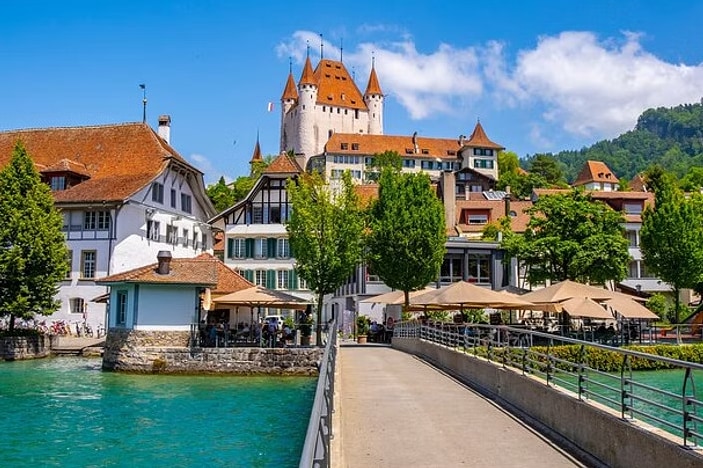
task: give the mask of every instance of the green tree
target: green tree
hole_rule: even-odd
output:
[[[536,156],[531,162],[530,168],[530,172],[543,178],[548,184],[555,185],[564,185],[565,183],[564,173],[558,161],[553,157],[545,154],[541,154]]]
[[[297,183],[288,183],[288,190],[292,206],[291,217],[286,227],[290,237],[290,245],[297,261],[296,270],[317,295],[317,343],[321,344],[321,315],[324,296],[333,292],[344,283],[361,261],[362,255],[363,214],[359,206],[359,200],[354,190],[350,172],[343,173],[341,188],[334,193],[319,173],[303,174],[298,178]]]
[[[60,303],[55,299],[58,289],[58,283],[65,278],[68,270],[67,251],[62,230],[63,218],[55,208],[49,187],[42,182],[23,144],[19,141],[14,148],[11,161],[0,173],[0,217],[3,221],[0,227],[0,316],[9,316],[10,334],[14,329],[15,318],[29,319],[37,315],[49,315],[56,311]]]
[[[538,199],[529,211],[530,217],[527,231],[522,235],[504,232],[504,239],[501,245],[508,253],[510,257],[516,257],[527,269],[527,280],[533,284],[539,284],[546,280],[559,281],[568,279],[577,281],[603,283],[609,280],[620,280],[625,277],[629,260],[628,245],[622,226],[624,219],[621,213],[614,211],[602,202],[592,200],[589,196],[578,190],[574,190],[567,194],[544,196]]]
[[[697,200],[687,200],[676,186],[672,178],[664,176],[657,180],[654,207],[647,207],[643,214],[640,245],[644,261],[649,269],[662,280],[670,284],[674,294],[674,321],[679,324],[680,300],[679,293],[682,288],[695,288],[703,279],[703,214],[696,206]]]
[[[227,185],[223,176],[222,175],[216,184],[209,185],[206,189],[207,196],[209,197],[217,212],[221,212],[232,206],[235,203],[236,199],[234,191]]]
[[[409,291],[421,289],[437,278],[445,254],[446,230],[443,205],[432,189],[429,177],[424,173],[402,173],[391,168],[384,168],[381,173],[379,184],[379,198],[371,204],[369,217],[370,231],[367,240],[367,259],[372,270],[391,288],[404,291],[406,309],[409,304]]]
[[[378,182],[380,173],[384,167],[389,167],[395,170],[400,171],[402,167],[402,158],[396,151],[386,151],[382,153],[377,153],[373,155],[371,164],[368,165],[369,170],[366,171],[365,176],[365,180],[369,182]]]

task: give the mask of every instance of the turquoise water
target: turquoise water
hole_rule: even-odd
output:
[[[42,466],[81,467],[188,467],[192,466],[277,467],[297,467],[304,440],[316,384],[316,378],[294,377],[147,376],[101,372],[101,359],[58,358],[0,363],[0,467]]]

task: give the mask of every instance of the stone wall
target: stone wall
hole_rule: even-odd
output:
[[[320,348],[260,348],[256,347],[228,348],[188,348],[189,332],[141,331],[112,329],[108,331],[103,359],[103,369],[123,372],[181,374],[229,374],[248,375],[255,374],[278,375],[297,375],[314,376],[318,374],[319,364],[324,350]]]
[[[0,359],[7,360],[19,360],[41,358],[49,356],[50,352],[50,338],[46,335],[38,335],[40,336],[20,337],[4,337],[0,338]]]

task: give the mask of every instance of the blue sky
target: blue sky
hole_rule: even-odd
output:
[[[299,78],[308,40],[314,65],[319,57],[319,34],[323,35],[325,57],[338,58],[341,43],[345,65],[356,74],[358,87],[365,88],[373,52],[381,86],[386,96],[385,133],[451,138],[470,133],[479,118],[490,138],[523,156],[537,152],[577,149],[604,138],[612,138],[634,126],[637,116],[647,108],[700,101],[703,96],[703,2],[672,0],[666,2],[633,0],[457,2],[384,1],[320,2],[138,1],[4,1],[0,24],[0,130],[36,127],[85,125],[142,121],[140,82],[146,84],[148,122],[154,127],[159,113],[172,116],[171,145],[205,173],[206,182],[213,182],[223,175],[229,179],[246,173],[258,131],[263,153],[278,154],[281,95],[292,56],[294,77]],[[267,112],[267,102],[275,102],[274,112]]]

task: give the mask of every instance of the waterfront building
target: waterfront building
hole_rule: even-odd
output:
[[[105,304],[93,302],[95,298],[106,293],[106,286],[96,283],[98,279],[150,263],[159,251],[167,250],[175,257],[192,257],[211,250],[211,228],[206,222],[215,212],[204,191],[203,173],[186,161],[170,144],[170,116],[160,116],[158,133],[144,123],[132,123],[77,127],[63,127],[17,130],[0,132],[0,166],[7,164],[17,141],[22,141],[44,181],[51,187],[56,205],[64,217],[63,229],[69,252],[69,273],[59,288],[60,309],[48,319],[63,320],[70,323],[87,322],[93,329],[106,324]]]

